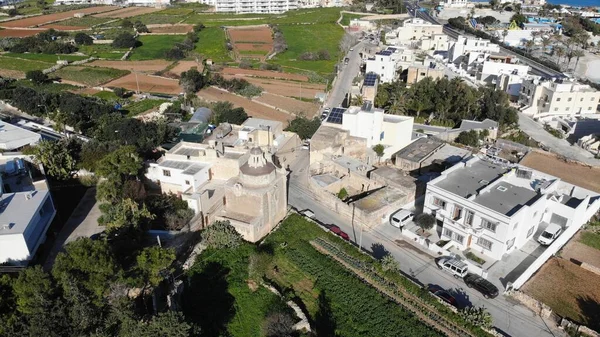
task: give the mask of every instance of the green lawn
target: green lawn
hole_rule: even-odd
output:
[[[15,70],[23,72],[34,70],[41,70],[46,69],[52,67],[54,63],[45,62],[33,60],[29,60],[19,59],[12,57],[8,57],[0,56],[0,69]]]
[[[87,56],[71,55],[66,55],[44,54],[20,53],[7,53],[2,55],[3,57],[7,57],[24,59],[45,62],[51,63],[55,63],[59,60],[66,60],[70,62],[82,60],[87,58]]]
[[[77,66],[66,66],[51,74],[63,79],[73,81],[84,84],[88,86],[97,86],[101,84],[106,83],[112,80],[129,74],[129,71],[110,68]]]
[[[202,30],[199,34],[199,40],[196,44],[195,51],[216,62],[230,61],[232,60],[226,47],[225,42],[226,38],[224,30],[216,27],[209,27]]]
[[[582,232],[580,240],[581,243],[600,250],[600,234],[598,233],[589,232],[585,231],[586,232]]]
[[[278,64],[284,67],[289,67],[312,71],[322,74],[328,74],[334,72],[334,67],[340,54],[339,49],[339,43],[344,33],[343,29],[335,24],[317,24],[313,25],[284,25],[280,26],[286,42],[288,46],[288,50],[275,56],[271,62]],[[303,52],[317,52],[322,49],[328,50],[331,56],[331,60],[317,61],[302,61],[297,59]]]
[[[134,102],[123,107],[123,110],[127,110],[129,116],[135,116],[142,113],[154,108],[158,107],[162,103],[168,102],[168,100],[154,99],[145,99],[140,101]]]
[[[185,36],[177,35],[148,35],[139,37],[139,41],[142,41],[142,46],[136,48],[130,56],[129,59],[133,61],[140,60],[165,59],[165,53],[173,47],[177,43],[182,42],[185,38]]]
[[[349,25],[351,20],[354,19],[361,19],[359,18],[366,16],[364,15],[354,14],[344,13],[341,21],[340,22],[342,25],[347,26]]]

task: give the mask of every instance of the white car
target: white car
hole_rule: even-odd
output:
[[[441,257],[436,263],[439,269],[443,270],[451,274],[456,278],[462,278],[467,275],[468,271],[468,265],[464,262],[458,259],[450,257]]]
[[[552,244],[556,238],[560,235],[562,231],[562,227],[560,225],[554,224],[549,224],[547,228],[541,233],[537,240],[541,244],[545,246]]]
[[[390,220],[390,224],[395,227],[400,228],[404,227],[407,223],[413,220],[414,216],[414,214],[409,210],[404,209],[400,209],[391,216]]]

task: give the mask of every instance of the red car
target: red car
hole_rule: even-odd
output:
[[[348,241],[350,240],[348,234],[341,230],[338,226],[334,225],[331,225],[330,230],[332,232],[344,239]]]

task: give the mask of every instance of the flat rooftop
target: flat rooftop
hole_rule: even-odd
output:
[[[248,127],[256,129],[267,130],[269,129],[273,130],[278,127],[282,126],[282,123],[278,121],[256,118],[249,118],[242,124],[243,128]]]
[[[444,145],[444,143],[436,139],[430,138],[420,138],[415,141],[402,149],[395,154],[395,157],[414,162],[420,162],[427,158],[432,152],[438,149]]]
[[[0,121],[0,148],[7,150],[12,150],[37,141],[41,140],[41,136],[37,133]]]
[[[208,164],[201,163],[188,161],[164,160],[159,163],[161,168],[167,168],[179,170],[183,170],[182,174],[187,175],[193,175],[195,174],[204,168],[208,166]]]
[[[510,216],[517,212],[522,206],[533,204],[542,195],[537,193],[530,188],[526,188],[518,186],[503,181],[494,185],[490,190],[478,195],[473,201],[483,206],[505,215]]]
[[[39,191],[12,193],[5,193],[0,196],[0,235],[6,235],[23,234],[37,211],[39,206],[43,203],[49,192],[46,190],[37,190]]]
[[[382,188],[371,194],[353,203],[359,209],[363,211],[370,212],[376,211],[388,205],[396,202],[406,197],[406,194],[399,190],[399,189],[387,186]]]
[[[457,169],[448,174],[446,178],[435,183],[436,186],[456,195],[466,198],[477,193],[481,189],[488,185],[494,180],[498,178],[509,170],[499,165],[482,160],[478,161],[475,161],[468,167]]]

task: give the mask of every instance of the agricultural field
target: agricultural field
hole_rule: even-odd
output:
[[[191,68],[195,68],[199,71],[203,71],[203,66],[201,63],[199,64],[195,61],[178,61],[178,62],[174,64],[167,70],[163,76],[166,76],[172,78],[180,78],[180,76],[182,72],[190,70]]]
[[[66,55],[48,54],[20,53],[6,53],[1,55],[4,57],[8,57],[22,59],[38,61],[51,63],[55,63],[59,60],[66,60],[70,62],[83,60],[87,58],[87,56],[73,55]]]
[[[46,24],[51,22],[55,22],[70,19],[68,18],[73,18],[75,14],[80,13],[89,14],[106,12],[118,9],[120,7],[114,6],[95,6],[97,7],[92,7],[51,14],[31,17],[27,18],[4,22],[0,22],[0,27],[5,28],[10,28],[17,27],[21,28],[28,27],[34,27]]]
[[[155,12],[160,11],[160,9],[151,7],[125,7],[127,8],[122,8],[115,11],[107,12],[106,13],[94,14],[93,17],[98,18],[105,18],[112,19],[127,18]]]
[[[263,62],[265,57],[272,49],[273,45],[272,33],[269,27],[265,26],[264,27],[240,28],[228,29],[227,34],[233,46],[235,54],[238,54],[238,60],[242,57],[254,57],[258,58]]]
[[[30,87],[46,92],[53,93],[57,93],[66,91],[75,92],[81,88],[79,87],[64,83],[54,83],[36,84],[28,80],[23,79],[17,82],[19,86],[26,87]]]
[[[169,26],[159,25],[151,25],[147,26],[151,33],[154,34],[185,34],[189,32],[193,31],[193,25],[185,24],[178,24]]]
[[[340,24],[344,26],[348,26],[349,25],[351,20],[355,19],[359,19],[365,16],[365,15],[356,14],[344,13],[342,15],[342,19],[340,22]]]
[[[149,93],[160,93],[165,94],[178,95],[181,91],[178,80],[140,74],[129,74],[106,84],[105,86],[110,88],[121,87],[131,91],[137,91],[139,85],[139,91]]]
[[[99,44],[93,45],[85,45],[79,47],[79,51],[87,55],[92,56],[103,59],[116,60],[120,60],[124,55],[127,51],[127,49],[120,49],[114,48],[109,45]]]
[[[135,48],[129,59],[133,61],[145,60],[164,59],[165,57],[165,53],[178,43],[182,42],[185,38],[185,36],[169,35],[146,35],[138,37],[138,40],[143,44],[139,47]]]
[[[306,117],[310,119],[316,116],[319,108],[317,104],[308,102],[304,102],[299,100],[287,97],[275,95],[271,93],[264,93],[255,100],[282,109],[295,115],[301,115]]]
[[[58,26],[67,26],[78,27],[89,28],[93,26],[101,25],[111,21],[111,19],[105,18],[101,18],[93,16],[86,16],[82,18],[73,18],[60,22]],[[58,25],[51,24],[42,26],[44,28],[53,28],[53,25],[56,30]]]
[[[168,102],[168,100],[156,99],[146,99],[128,104],[121,109],[124,110],[128,110],[128,116],[134,117],[147,111],[158,107],[163,103]]]
[[[9,37],[16,37],[20,38],[24,37],[33,36],[41,32],[45,31],[45,29],[30,29],[26,30],[20,29],[4,29],[0,30],[0,38]]]
[[[151,74],[161,71],[168,67],[172,62],[165,60],[159,60],[137,61],[123,61],[97,60],[90,63],[85,64],[90,66],[111,68],[132,71],[141,72]]]
[[[198,35],[200,41],[196,44],[195,51],[202,55],[206,58],[211,59],[215,62],[221,62],[232,61],[230,54],[225,45],[226,35],[223,29],[215,27],[204,28]]]
[[[46,69],[52,67],[54,63],[45,62],[34,60],[30,60],[20,59],[12,57],[8,57],[0,56],[0,69],[12,71],[15,71],[15,74],[20,74],[19,78],[20,77],[24,77],[24,75],[27,71],[36,70],[41,70]]]
[[[88,86],[97,86],[129,74],[129,71],[109,68],[81,66],[66,66],[51,74],[57,76],[61,79],[78,83]]]
[[[312,71],[322,74],[329,74],[334,71],[334,67],[340,54],[339,47],[339,43],[344,33],[343,29],[337,25],[333,24],[317,24],[313,25],[281,25],[280,28],[283,33],[286,42],[288,46],[288,50],[275,56],[270,62],[281,65],[282,67],[299,69]],[[306,61],[297,59],[305,52],[317,52],[324,49],[330,53],[330,60]]]

